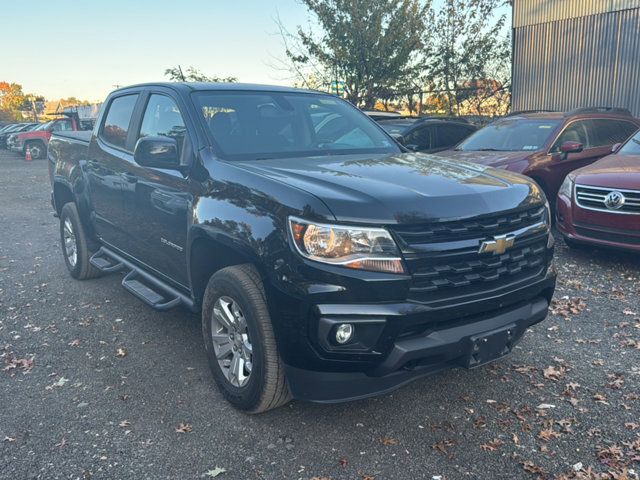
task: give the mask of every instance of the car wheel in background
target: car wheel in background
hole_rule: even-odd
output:
[[[31,142],[26,144],[25,149],[25,154],[28,147],[31,151],[31,155],[34,160],[43,158],[46,154],[46,148],[43,143],[39,141]]]
[[[258,273],[253,266],[246,264],[222,269],[212,276],[205,290],[202,312],[202,327],[205,347],[213,377],[224,396],[233,406],[249,413],[261,413],[285,404],[291,399],[285,379],[283,366],[277,348],[262,282]]]

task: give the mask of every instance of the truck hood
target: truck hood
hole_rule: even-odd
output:
[[[466,161],[489,166],[500,166],[514,162],[523,160],[534,152],[528,151],[473,151],[451,150],[445,150],[447,151],[438,152],[436,155],[448,158]]]
[[[542,195],[537,186],[523,176],[474,164],[449,160],[428,155],[411,153],[392,155],[365,156],[359,155],[275,159],[241,162],[234,164],[241,168],[308,192],[323,201],[338,220],[365,223],[397,224],[416,223],[438,219],[455,219],[492,213],[542,203]]]
[[[34,138],[46,138],[46,132],[42,131],[31,131],[27,132],[22,132],[17,134],[16,137],[20,140],[24,140]]]
[[[640,189],[640,155],[623,155],[613,154],[575,172],[576,178],[576,183],[607,188],[630,189],[636,190]]]

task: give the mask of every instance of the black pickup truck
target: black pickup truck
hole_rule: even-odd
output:
[[[280,406],[292,398],[323,402],[351,400],[388,392],[419,377],[448,367],[477,367],[509,353],[528,327],[545,319],[555,285],[548,204],[537,185],[523,176],[474,164],[408,152],[372,120],[345,101],[327,94],[286,88],[233,84],[143,84],[117,90],[108,96],[92,133],[56,133],[48,146],[53,208],[59,217],[63,258],[73,278],[88,279],[106,272],[123,272],[122,286],[157,311],[180,307],[201,313],[204,344],[215,381],[227,399],[238,408],[256,413]]]

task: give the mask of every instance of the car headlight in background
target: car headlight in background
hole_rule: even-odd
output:
[[[327,264],[362,270],[392,273],[405,273],[404,265],[395,242],[387,230],[379,228],[353,227],[349,226],[321,224],[310,222],[290,216],[289,221],[290,230],[296,248],[301,255],[311,260]]]
[[[559,194],[564,196],[568,198],[572,198],[574,185],[575,177],[570,174],[565,177],[565,178],[559,190]]]

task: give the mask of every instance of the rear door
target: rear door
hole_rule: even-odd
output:
[[[427,153],[432,152],[434,140],[434,126],[430,124],[426,125],[422,125],[415,128],[405,135],[403,140],[405,145],[412,150]]]
[[[140,166],[132,159],[126,163],[126,175],[129,181],[124,189],[125,207],[126,214],[130,221],[128,233],[129,237],[128,242],[130,252],[142,264],[160,274],[167,280],[182,286],[188,286],[186,248],[190,214],[192,210],[193,196],[188,178],[178,171]],[[156,91],[152,90],[145,94],[140,120],[135,126],[135,141],[146,136],[167,136],[176,140],[182,165],[190,165],[193,159],[192,141],[188,136],[184,112],[187,108],[180,108],[179,101],[168,92],[161,90]]]
[[[130,128],[141,94],[135,91],[112,96],[109,100],[104,113],[101,117],[99,129],[90,142],[86,168],[92,206],[92,218],[96,232],[103,242],[122,251],[127,251],[127,232],[131,225],[130,221],[125,214],[123,192],[125,188],[130,188],[130,180],[126,175],[128,164],[133,161],[133,136]]]

